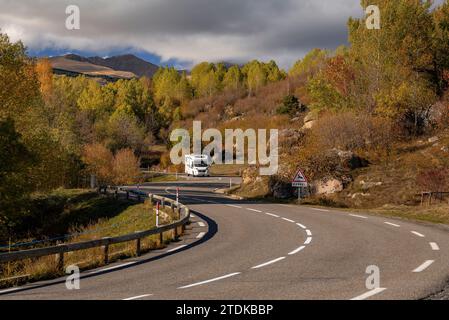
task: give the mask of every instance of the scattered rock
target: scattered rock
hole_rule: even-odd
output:
[[[313,121],[317,121],[319,117],[317,112],[312,111],[310,112],[305,116],[304,120],[304,124],[306,124]]]
[[[429,138],[428,141],[430,143],[434,143],[440,140],[439,139],[436,135],[435,137]]]
[[[304,124],[304,126],[300,129],[304,131],[305,130],[309,130],[313,128],[317,121],[315,120],[311,121],[310,121]]]
[[[449,152],[449,148],[446,146],[445,146],[441,148],[441,151],[448,153]]]
[[[362,190],[366,191],[375,187],[381,186],[384,184],[381,182],[370,182],[360,181],[360,183],[362,186]]]
[[[360,196],[364,197],[368,197],[372,195],[369,193],[356,193],[352,195],[351,198],[354,199],[355,199]]]

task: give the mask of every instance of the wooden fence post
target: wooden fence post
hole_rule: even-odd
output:
[[[104,263],[106,266],[109,262],[109,243],[105,243],[107,244],[103,247],[104,259]],[[109,238],[105,238],[103,239],[107,239]]]
[[[141,256],[141,240],[140,238],[136,240],[136,256],[139,257]]]

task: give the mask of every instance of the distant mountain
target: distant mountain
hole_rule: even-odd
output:
[[[115,81],[121,79],[131,79],[137,77],[134,73],[126,71],[116,70],[108,67],[95,64],[90,61],[90,59],[82,57],[77,55],[70,54],[68,55],[49,58],[51,64],[54,70],[54,74],[60,74],[70,76],[75,76],[84,75],[90,77],[103,79],[109,81]]]
[[[110,68],[118,71],[122,71],[131,72],[140,77],[145,76],[151,78],[156,73],[160,66],[155,65],[137,57],[130,54],[107,58],[95,57],[88,58],[89,61],[94,64]]]

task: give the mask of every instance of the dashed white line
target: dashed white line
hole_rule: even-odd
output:
[[[351,214],[348,215],[350,216],[363,219],[369,219],[367,217],[359,215]]]
[[[378,288],[367,292],[359,296],[352,299],[350,300],[365,300],[384,291],[387,289],[385,288]]]
[[[205,232],[202,232],[198,234],[196,238],[196,239],[200,239],[204,237],[206,234]]]
[[[225,279],[236,276],[237,275],[242,274],[239,272],[235,273],[233,273],[220,277],[204,281],[192,284],[185,286],[177,288],[180,289],[185,289],[193,287],[202,285],[213,282]]]
[[[226,206],[239,209],[243,209],[242,208],[241,206],[233,205],[229,205],[229,204]]]
[[[295,221],[287,218],[282,218],[283,220],[291,223],[295,223]]]
[[[261,213],[262,211],[250,208],[246,208],[246,210],[254,212]]]
[[[440,249],[437,243],[433,242],[431,242],[429,243],[433,251],[439,251]]]
[[[186,247],[188,245],[183,245],[179,246],[175,248],[168,250],[165,252],[169,253],[180,250],[181,249]]]
[[[424,235],[420,233],[415,231],[411,231],[411,233],[419,237],[424,238],[425,238],[425,235]]]
[[[303,229],[307,229],[308,228],[300,223],[297,223],[297,225]]]
[[[206,227],[205,223],[201,222],[198,222],[198,225],[201,227]]]
[[[282,257],[275,259],[259,265],[252,267],[252,269],[258,269],[271,265],[280,261],[284,260],[287,257]]]
[[[275,214],[269,213],[265,213],[265,214],[276,218],[280,218],[280,216]]]
[[[289,253],[288,255],[294,255],[298,253],[307,247],[303,246],[302,246],[298,248]]]
[[[312,241],[312,237],[308,237],[304,243],[306,245],[310,244]]]
[[[330,212],[330,210],[322,209],[314,208],[310,208],[311,210],[323,212]]]
[[[123,299],[123,301],[128,301],[141,299],[146,297],[153,296],[153,294],[144,294],[146,295],[142,295],[129,298]]]
[[[312,236],[312,232],[311,231],[307,229],[306,232],[307,236],[310,237]]]
[[[280,204],[280,206],[291,208],[292,208],[294,207],[290,205]]]
[[[398,228],[400,227],[400,225],[389,222],[383,222],[386,224],[390,226],[392,226]]]
[[[434,260],[429,260],[425,262],[420,266],[414,270],[413,271],[414,273],[418,273],[422,272],[432,265],[434,262]]]
[[[126,263],[119,265],[106,268],[103,269],[90,272],[89,273],[89,274],[105,272],[105,271],[109,271],[117,269],[134,264],[136,264],[136,262],[129,262],[127,263]]]

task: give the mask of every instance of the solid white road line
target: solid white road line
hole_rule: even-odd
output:
[[[312,237],[308,237],[304,243],[306,245],[310,244],[312,241]]]
[[[367,217],[359,215],[351,214],[348,215],[350,216],[363,219],[369,219]]]
[[[439,251],[440,249],[437,243],[433,242],[431,242],[429,243],[433,251]]]
[[[307,236],[310,237],[312,236],[312,232],[311,231],[307,229],[306,232]]]
[[[185,289],[193,287],[202,285],[213,282],[225,279],[241,274],[240,272],[236,272],[238,273],[233,273],[220,277],[204,281],[181,287],[177,288],[180,289]]]
[[[186,247],[188,245],[182,245],[180,246],[179,246],[175,248],[171,249],[165,252],[169,253],[180,250],[181,249]]]
[[[134,264],[136,264],[136,262],[129,262],[127,263],[126,263],[119,265],[106,268],[103,269],[90,272],[88,273],[90,274],[103,272],[117,269]]]
[[[425,238],[425,235],[424,235],[420,233],[415,231],[411,231],[411,233],[419,237],[424,238]]]
[[[398,228],[401,226],[390,222],[383,222],[386,224],[390,226],[392,226]]]
[[[205,223],[201,222],[198,222],[198,225],[201,227],[206,227]]]
[[[350,300],[365,300],[384,291],[387,289],[385,288],[378,288],[367,292],[359,296],[352,299]]]
[[[294,255],[298,253],[307,247],[303,246],[302,246],[298,248],[289,253],[288,255]]]
[[[196,238],[199,239],[203,238],[204,237],[206,233],[205,232],[201,232],[201,234],[200,232]]]
[[[226,206],[239,209],[243,209],[242,208],[241,206],[233,205],[229,205],[229,204]]]
[[[8,289],[0,291],[0,294],[8,293],[18,291],[23,289],[25,288],[12,288]]]
[[[283,220],[291,223],[295,223],[295,221],[287,218],[282,218]]]
[[[142,295],[129,298],[123,299],[123,301],[127,301],[136,300],[147,297],[152,296],[154,295],[152,294],[144,294],[146,295]]]
[[[246,210],[254,212],[261,213],[262,211],[250,208],[246,208]]]
[[[281,217],[280,216],[275,214],[269,213],[264,213],[267,215],[277,218]]]
[[[299,223],[296,224],[303,229],[307,229],[307,227]]]
[[[322,209],[314,208],[310,208],[311,210],[323,212],[330,212],[330,210]]]
[[[275,259],[265,263],[252,267],[252,269],[259,269],[269,265],[271,265],[277,262],[284,260],[287,257],[281,257],[276,259]]]
[[[422,272],[432,265],[434,262],[434,260],[429,260],[425,262],[420,266],[414,270],[413,271],[414,273],[418,273]]]

